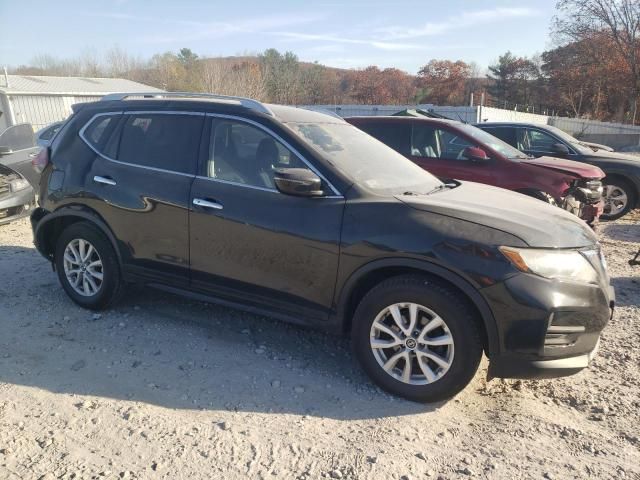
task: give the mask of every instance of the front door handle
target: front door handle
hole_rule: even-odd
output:
[[[29,154],[28,157],[32,159],[35,158],[39,155],[39,152],[33,152]]]
[[[93,181],[96,183],[104,184],[107,185],[114,186],[116,185],[116,181],[108,177],[98,176],[94,176]]]
[[[214,201],[207,200],[199,198],[194,198],[193,201],[193,205],[199,206],[205,208],[213,209],[218,210],[222,210],[223,206],[219,203]]]

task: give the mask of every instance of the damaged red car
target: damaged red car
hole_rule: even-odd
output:
[[[352,117],[345,120],[391,147],[434,175],[444,179],[457,179],[487,184],[519,192],[558,206],[573,213],[591,225],[595,224],[603,210],[602,179],[606,176],[600,168],[585,163],[546,157],[532,158],[487,132],[468,124],[446,119],[401,117]]]

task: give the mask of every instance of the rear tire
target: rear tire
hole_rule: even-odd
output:
[[[59,280],[64,290],[73,301],[82,307],[93,310],[99,310],[107,308],[120,294],[122,283],[118,259],[110,242],[100,230],[89,222],[79,222],[71,225],[62,232],[57,241],[54,257],[54,261]]]
[[[390,393],[418,402],[434,402],[452,397],[464,389],[476,373],[483,351],[482,336],[476,313],[461,293],[443,283],[426,276],[416,275],[404,275],[383,281],[366,294],[356,309],[352,329],[352,340],[355,353],[365,371],[376,384]]]
[[[614,177],[610,179],[606,177],[603,181],[604,189],[604,195],[605,209],[600,218],[604,220],[615,220],[625,215],[636,205],[637,195],[633,186],[627,181],[623,179]]]

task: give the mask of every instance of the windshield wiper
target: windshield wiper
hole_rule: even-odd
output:
[[[443,184],[436,187],[430,191],[425,194],[425,195],[429,195],[437,192],[444,189],[451,188],[451,185],[447,184]]]

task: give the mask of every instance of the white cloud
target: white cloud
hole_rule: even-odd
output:
[[[398,40],[428,36],[439,35],[449,31],[460,29],[462,27],[471,27],[482,24],[494,23],[506,20],[512,18],[537,16],[539,14],[536,10],[526,7],[499,7],[494,9],[480,10],[461,13],[460,15],[452,16],[440,22],[429,22],[420,27],[414,28],[409,28],[405,26],[401,26],[386,27],[378,29],[377,32],[383,35],[385,40]]]
[[[308,41],[315,41],[330,42],[342,44],[364,45],[387,51],[392,51],[416,49],[425,49],[423,45],[381,41],[370,39],[360,39],[344,37],[328,34],[310,34],[294,32],[270,32],[274,35],[286,38]]]
[[[164,29],[162,33],[141,36],[138,40],[147,43],[171,43],[210,38],[218,38],[239,33],[261,33],[269,30],[297,26],[320,21],[326,18],[326,14],[277,14],[224,21],[203,22],[203,21],[133,15],[125,13],[103,12],[91,12],[86,15],[117,20],[143,22],[174,26],[171,30]]]

